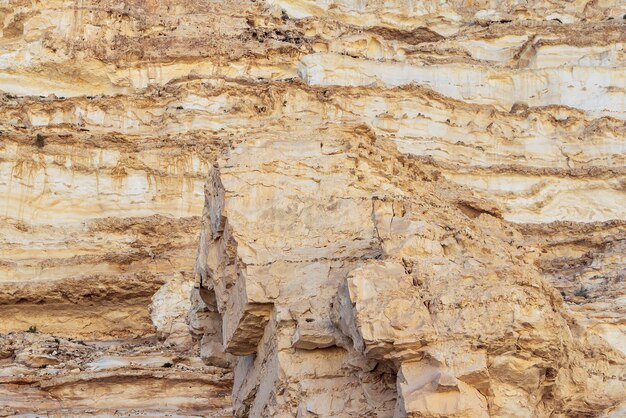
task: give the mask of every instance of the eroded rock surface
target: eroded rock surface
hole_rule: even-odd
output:
[[[626,6],[623,1],[334,1],[320,0],[210,1],[6,0],[0,3],[0,266],[0,410],[2,414],[111,415],[152,414],[270,416],[622,416],[625,409],[623,378],[626,337],[624,276],[626,128]]]
[[[211,170],[206,189],[206,201],[198,269],[201,288],[212,296],[222,319],[222,343],[224,351],[237,356],[233,397],[236,416],[289,416],[314,414],[325,416],[537,416],[584,414],[611,408],[622,400],[625,387],[619,376],[625,364],[623,353],[581,327],[564,306],[563,299],[536,265],[537,257],[521,244],[525,236],[501,218],[497,208],[427,171],[413,158],[403,156],[389,139],[378,138],[368,127],[325,125],[316,127],[297,125],[254,136],[237,146]],[[589,353],[598,350],[604,354],[590,358]]]
[[[190,356],[186,351],[165,348],[155,340],[85,342],[41,333],[8,333],[3,336],[0,346],[0,413],[4,416],[75,416],[82,415],[105,416],[163,415],[202,416],[232,416],[231,410],[230,391],[232,384],[232,374],[223,368],[204,365],[199,356]]]

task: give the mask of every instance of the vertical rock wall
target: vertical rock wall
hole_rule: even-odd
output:
[[[322,416],[590,416],[623,413],[624,317],[624,221],[626,6],[620,1],[324,1],[314,0],[212,1],[7,0],[0,2],[0,384],[1,414],[136,414]]]
[[[211,171],[206,190],[206,202],[198,263],[199,285],[213,300],[222,320],[222,335],[214,334],[212,348],[235,356],[233,400],[236,416],[538,416],[587,414],[611,408],[622,400],[624,387],[618,376],[624,365],[623,354],[576,323],[559,294],[537,267],[537,257],[521,244],[525,237],[505,221],[495,206],[442,179],[411,158],[400,155],[392,141],[377,137],[368,127],[327,124],[321,127],[296,125],[257,135],[236,147]],[[588,357],[593,350],[602,350],[603,356]]]

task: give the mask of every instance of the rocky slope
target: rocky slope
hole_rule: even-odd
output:
[[[597,416],[624,413],[625,320],[626,160],[626,6],[620,1],[445,1],[441,2],[326,0],[209,1],[0,1],[0,111],[0,410],[1,414],[100,415],[150,414],[272,416]]]

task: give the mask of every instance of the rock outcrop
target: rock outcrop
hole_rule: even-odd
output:
[[[235,366],[234,409],[236,416],[459,416],[537,416],[585,414],[610,408],[621,400],[625,388],[619,377],[624,357],[607,342],[595,340],[569,314],[560,295],[536,266],[537,257],[519,244],[525,237],[503,220],[497,208],[425,170],[422,164],[398,152],[392,141],[377,137],[368,127],[327,124],[316,127],[296,124],[256,135],[237,146],[212,170],[207,184],[205,210],[198,262],[199,284],[222,318],[222,351],[238,356]],[[594,350],[602,350],[602,356],[588,357]]]
[[[623,1],[444,1],[316,0],[214,1],[6,0],[0,3],[0,338],[0,415],[48,413],[52,416],[162,414],[209,416],[622,416],[626,408],[623,374],[626,353],[625,284],[626,200],[624,190],[626,160],[626,6]]]

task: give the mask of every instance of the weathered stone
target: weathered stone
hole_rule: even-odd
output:
[[[417,352],[426,341],[434,337],[435,332],[429,312],[420,296],[420,289],[413,284],[413,278],[406,273],[403,265],[395,262],[370,262],[363,267],[353,270],[346,279],[346,287],[339,291],[345,293],[339,297],[341,309],[339,316],[342,330],[350,336],[357,350],[362,351],[368,356],[381,359],[388,357],[391,351],[397,350]]]
[[[232,366],[234,359],[229,353],[226,353],[221,341],[217,340],[205,335],[202,339],[200,345],[200,355],[202,360],[207,364],[215,365],[219,367],[227,368]]]
[[[235,367],[234,408],[237,416],[288,416],[314,414],[326,416],[382,415],[442,417],[499,416],[505,414],[543,416],[552,411],[577,411],[581,402],[592,401],[607,408],[618,402],[623,385],[614,378],[621,354],[611,350],[611,360],[598,367],[582,360],[594,342],[573,339],[569,316],[563,309],[563,301],[526,255],[524,248],[512,244],[510,237],[522,236],[487,203],[443,181],[434,182],[416,165],[401,159],[394,146],[363,128],[325,125],[314,132],[295,130],[282,134],[266,133],[237,146],[219,162],[219,184],[223,185],[222,217],[225,225],[220,238],[199,252],[224,251],[220,239],[232,239],[231,266],[212,268],[211,257],[199,257],[198,271],[234,271],[242,265],[249,274],[238,274],[230,287],[223,284],[231,276],[209,275],[202,285],[221,289],[216,295],[224,323],[251,310],[240,289],[252,288],[269,301],[266,322],[247,335],[254,337]],[[600,373],[613,382],[605,389],[594,385],[592,373]],[[359,402],[350,403],[334,398],[337,386]],[[207,200],[204,225],[213,225],[207,218],[213,201]],[[350,212],[329,218],[328,213],[350,207]],[[326,141],[332,143],[332,155],[323,154]],[[576,375],[578,384],[573,386],[565,376]],[[375,406],[369,399],[385,399]],[[243,333],[248,329],[236,323]],[[396,387],[388,383],[395,377]]]
[[[103,0],[59,1],[3,0],[0,4],[0,378],[0,415],[47,415],[334,416],[492,416],[497,417],[624,416],[623,375],[626,347],[625,268],[626,62],[623,0],[582,1],[232,0],[194,2],[187,0]],[[234,379],[221,367],[233,363]]]
[[[395,416],[426,417],[489,417],[487,399],[474,388],[458,380],[447,368],[425,361],[413,363],[403,363],[398,373],[398,388],[399,400]]]
[[[192,338],[187,323],[186,318],[191,307],[190,298],[191,290],[194,283],[181,277],[170,281],[164,285],[153,295],[150,308],[151,319],[157,331],[157,335],[169,345],[177,345],[183,347],[191,345]]]

